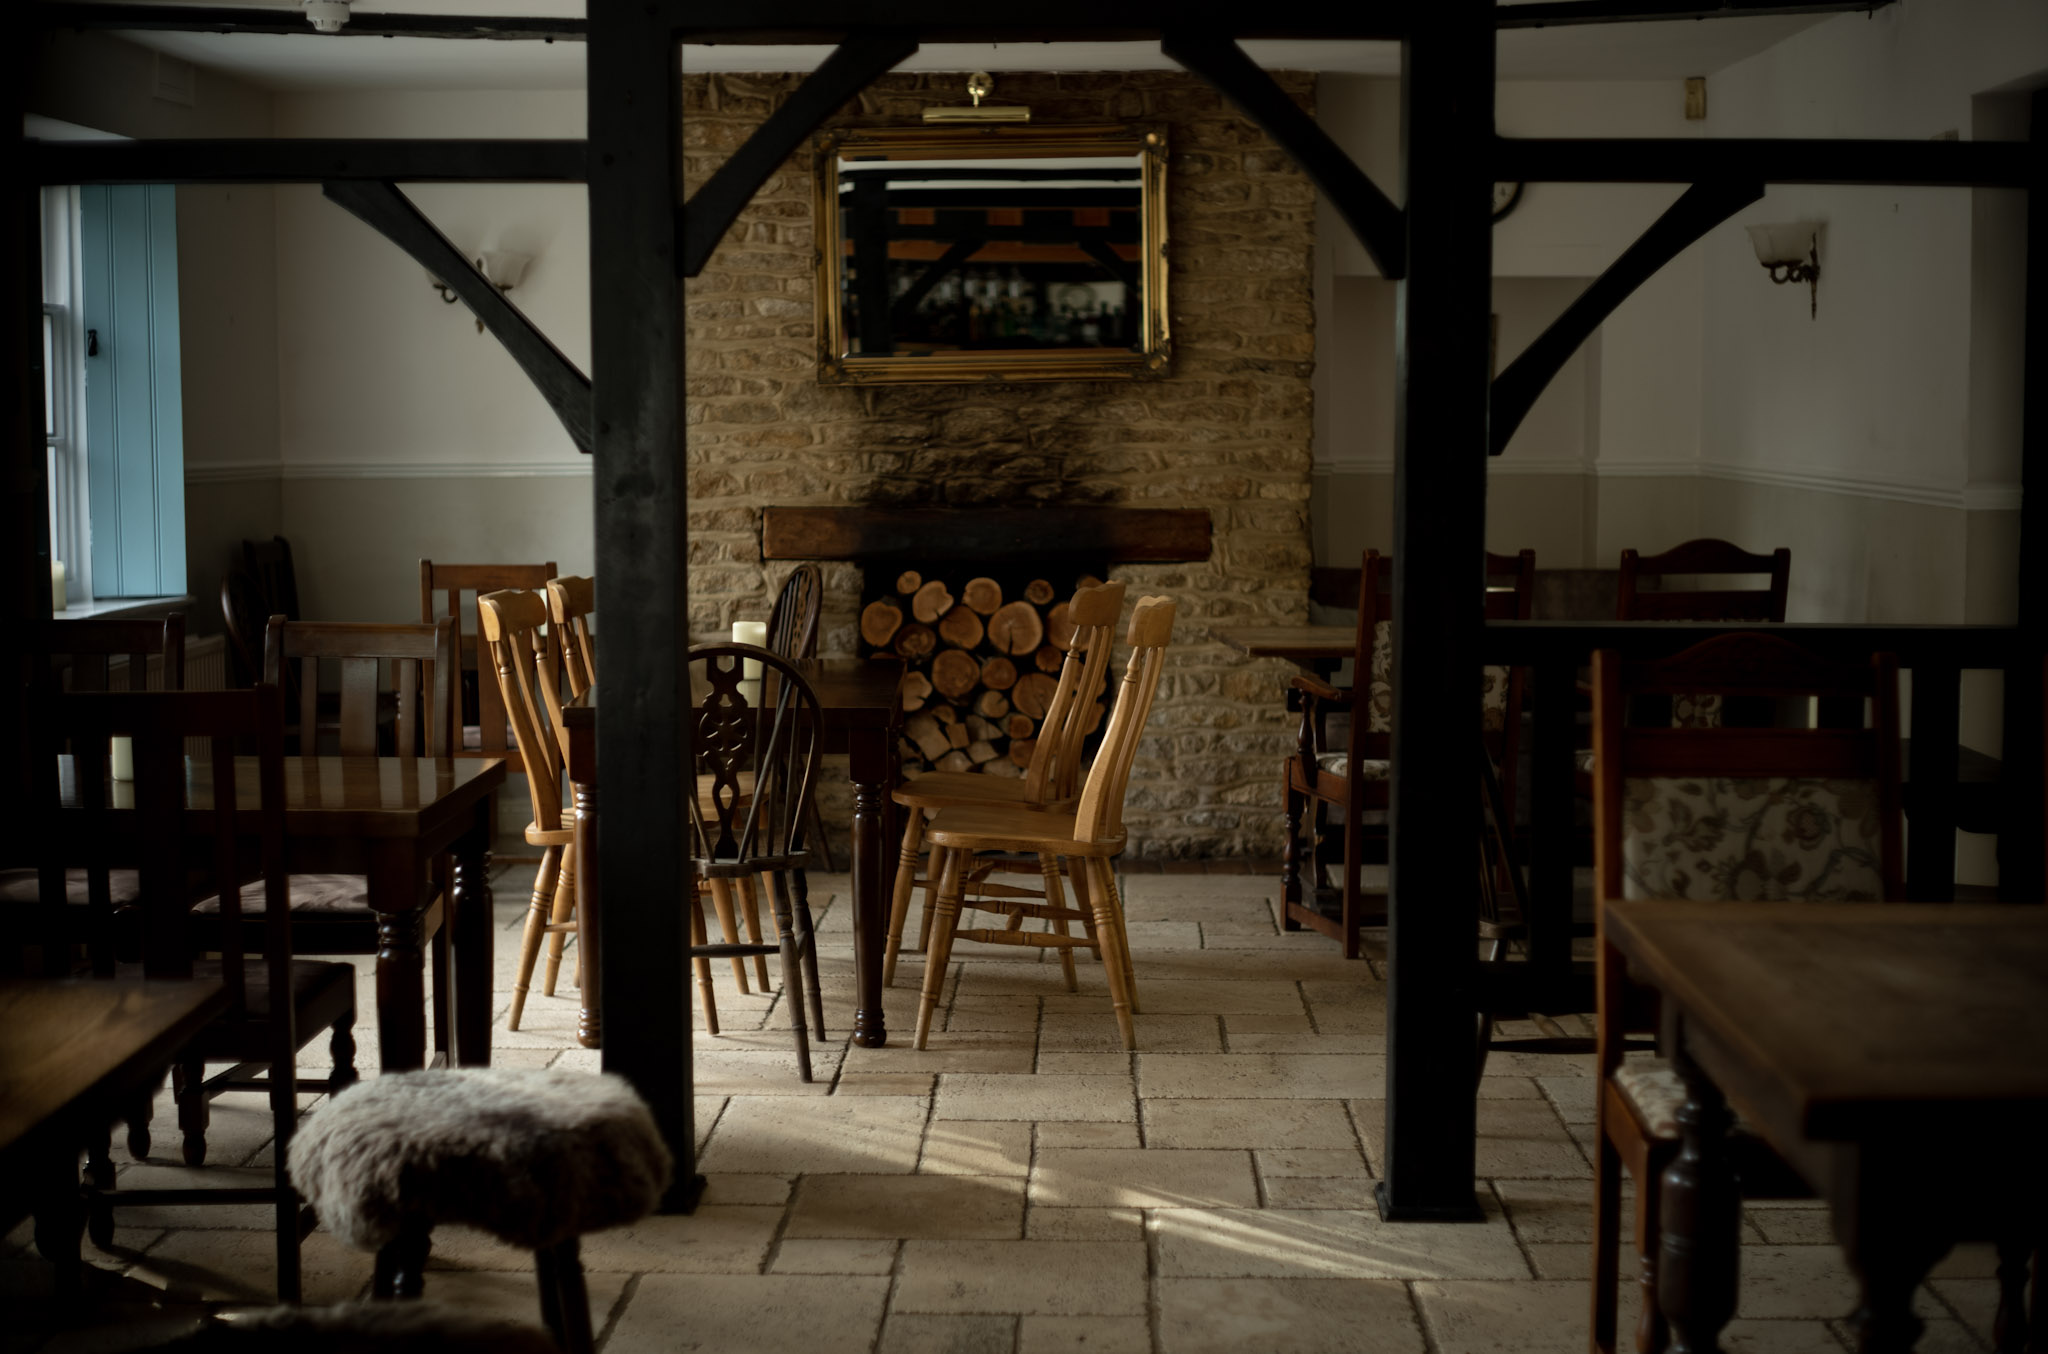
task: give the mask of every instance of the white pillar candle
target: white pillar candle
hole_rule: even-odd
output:
[[[767,623],[758,621],[739,621],[732,624],[731,638],[733,643],[747,644],[765,648],[767,642]],[[762,665],[758,660],[744,659],[742,677],[747,680],[759,680],[762,675]]]
[[[52,599],[53,611],[61,612],[67,609],[67,587],[65,566],[62,561],[52,560],[51,567]]]
[[[127,736],[114,736],[111,740],[110,758],[111,762],[111,778],[116,781],[134,781],[134,773],[132,739]]]

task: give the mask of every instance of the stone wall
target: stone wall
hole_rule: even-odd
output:
[[[1002,74],[999,101],[1030,104],[1036,122],[1145,122],[1165,126],[1169,140],[1169,298],[1174,351],[1170,377],[1146,381],[826,387],[815,380],[812,175],[809,149],[791,158],[765,185],[687,292],[691,631],[702,639],[724,634],[734,618],[763,618],[788,564],[759,558],[761,506],[921,500],[958,505],[1076,500],[1210,510],[1215,556],[1204,564],[1119,567],[1134,596],[1164,592],[1180,603],[1175,645],[1131,783],[1127,816],[1135,856],[1276,855],[1279,837],[1278,763],[1292,739],[1283,708],[1288,664],[1245,660],[1210,638],[1211,626],[1306,623],[1310,540],[1313,188],[1284,153],[1197,79],[1175,71],[1115,74]],[[722,74],[685,77],[685,178],[694,189],[797,84],[797,76]],[[832,125],[908,124],[927,106],[962,102],[962,78],[950,74],[886,76],[841,113]],[[823,652],[852,653],[860,576],[855,565],[827,565]],[[1283,87],[1310,107],[1313,77],[1283,73]],[[836,810],[844,786],[828,775],[827,810]]]

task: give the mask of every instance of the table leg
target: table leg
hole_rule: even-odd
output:
[[[454,1028],[455,1032],[453,1062],[470,1066],[489,1066],[491,1055],[492,991],[494,948],[493,894],[489,882],[489,799],[479,805],[474,826],[457,841],[453,855],[451,901],[453,909]]]
[[[1836,1236],[1859,1283],[1859,1304],[1847,1320],[1860,1354],[1900,1354],[1913,1348],[1926,1324],[1913,1310],[1914,1297],[1931,1268],[1949,1251],[1953,1240],[1940,1211],[1943,1200],[1925,1193],[1924,1165],[1905,1150],[1889,1149],[1882,1143],[1866,1143],[1854,1150],[1847,1187],[1836,1190],[1834,1221]]]
[[[1689,1098],[1676,1115],[1682,1134],[1681,1151],[1662,1176],[1662,1226],[1656,1299],[1672,1329],[1672,1354],[1711,1354],[1719,1349],[1718,1336],[1736,1310],[1739,1278],[1740,1196],[1726,1139],[1733,1118],[1718,1088],[1685,1053],[1681,1036],[1667,1041],[1674,1065],[1685,1081]]]
[[[424,866],[412,854],[413,841],[395,838],[376,842],[368,877],[371,908],[377,913],[379,943],[376,972],[380,1067],[386,1072],[424,1067],[428,1036],[425,1019],[424,954],[420,878]],[[456,925],[461,923],[459,886],[450,902]],[[458,961],[456,977],[458,1011],[463,970]],[[458,1018],[456,1047],[460,1048],[461,1025]]]
[[[601,908],[599,894],[599,860],[597,848],[597,793],[595,785],[577,781],[573,786],[574,808],[574,840],[578,869],[575,880],[576,908],[581,980],[578,1043],[585,1048],[602,1047]]]
[[[887,730],[866,729],[849,732],[849,778],[853,785],[852,860],[852,903],[856,997],[853,1042],[864,1047],[881,1047],[888,1043],[881,986],[883,952],[889,914],[889,895],[884,883],[886,867],[884,805],[888,797],[889,736]]]

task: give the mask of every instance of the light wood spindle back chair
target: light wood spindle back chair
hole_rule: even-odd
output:
[[[1827,661],[1777,636],[1743,631],[1709,640],[1668,659],[1629,663],[1611,650],[1594,654],[1596,889],[1599,899],[1886,900],[1905,897],[1896,659],[1884,653],[1858,665]],[[1624,1058],[1628,1035],[1657,1025],[1603,934],[1598,943],[1596,1218],[1592,1325],[1595,1350],[1615,1349],[1622,1171],[1635,1178],[1637,1270],[1644,1290],[1636,1346],[1646,1354],[1663,1349],[1668,1336],[1655,1301],[1661,1175],[1680,1149],[1676,1112],[1686,1097],[1677,1071],[1660,1058]],[[1676,726],[1635,699],[1695,694],[1754,703],[1844,701],[1869,710],[1868,722],[1855,728]],[[1753,1134],[1738,1134],[1745,1191],[1755,1196],[1805,1192]]]
[[[1122,610],[1127,585],[1111,582],[1078,588],[1067,608],[1073,632],[1024,777],[1008,780],[979,773],[931,771],[897,788],[892,797],[906,817],[885,948],[883,985],[892,985],[912,891],[922,884],[925,895],[917,949],[926,950],[936,906],[938,877],[934,869],[918,875],[928,815],[952,804],[1015,804],[1055,808],[1071,806],[1077,796],[1084,743],[1098,718],[1098,702],[1106,685],[1114,628]],[[983,897],[1032,898],[1044,895],[981,881]],[[1061,957],[1070,991],[1075,983],[1072,953],[1064,950]]]
[[[554,634],[571,696],[580,698],[596,681],[594,641],[589,631],[588,618],[595,610],[595,580],[585,576],[566,576],[547,580],[546,586],[551,630]]]
[[[927,959],[914,1047],[925,1048],[955,939],[1061,949],[1089,948],[1100,955],[1124,1048],[1136,1048],[1133,1015],[1141,1009],[1111,861],[1127,844],[1122,815],[1132,765],[1152,707],[1176,613],[1175,603],[1166,597],[1144,597],[1134,606],[1125,640],[1132,648],[1101,746],[1072,811],[1014,805],[959,805],[942,808],[925,832],[935,854],[931,867],[941,880],[930,952]],[[972,856],[981,851],[1022,851],[1046,861],[1044,903],[1010,902],[1012,914],[1063,924],[1048,932],[958,928]],[[1077,907],[1064,906],[1059,860],[1072,861]],[[1064,922],[1081,921],[1085,934],[1078,938],[1065,933]]]

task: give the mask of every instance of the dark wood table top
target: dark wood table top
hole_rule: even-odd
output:
[[[849,721],[849,716],[863,723],[895,718],[898,707],[898,692],[903,670],[901,660],[840,657],[800,660],[795,664],[817,694],[827,727]],[[573,732],[596,727],[600,683],[594,684],[584,695],[564,702],[563,724]]]
[[[1342,660],[1352,657],[1356,646],[1356,628],[1348,626],[1308,626],[1237,627],[1212,629],[1211,634],[1215,639],[1251,657],[1274,657],[1297,661]]]
[[[2048,1124],[2048,908],[2023,905],[1620,902],[1605,907],[1605,935],[1628,960],[1632,973],[1662,991],[1686,1013],[1689,1046],[1698,1036],[1722,1057],[1700,1057],[1710,1075],[1766,1127],[1816,1140],[1842,1140],[1929,1127],[1931,1110],[1966,1132],[2013,1131]],[[1724,1079],[1724,1062],[1740,1063],[1742,1075]]]
[[[287,832],[295,837],[407,837],[427,835],[503,784],[506,764],[497,758],[420,758],[320,756],[284,758]],[[187,803],[196,818],[204,818],[212,808],[212,774],[206,764],[187,758]],[[252,810],[259,804],[257,758],[236,758],[238,799]],[[69,756],[59,759],[64,807],[77,806],[75,775]],[[133,783],[113,782],[110,800],[115,809],[133,807]]]
[[[60,1135],[87,1127],[87,1118],[108,1108],[112,1098],[134,1091],[136,1081],[158,1074],[182,1045],[226,1005],[226,994],[218,980],[0,979],[0,1176],[12,1177],[24,1156],[47,1134]]]

